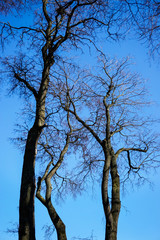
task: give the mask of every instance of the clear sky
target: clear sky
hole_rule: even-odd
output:
[[[14,235],[6,233],[7,228],[12,228],[13,223],[18,223],[18,206],[23,154],[13,145],[9,139],[14,136],[14,124],[16,124],[18,116],[16,113],[20,111],[22,104],[20,99],[16,97],[7,97],[3,84],[0,87],[0,144],[1,148],[0,155],[0,161],[1,165],[0,170],[0,240],[12,240],[17,239],[17,235]],[[135,187],[134,190],[129,187],[128,191],[121,194],[122,206],[119,221],[118,236],[118,240],[160,240],[160,223],[159,219],[160,213],[160,209],[159,205],[160,199],[160,169],[155,173],[151,172],[150,179],[154,183],[153,187],[147,184],[139,188]],[[85,238],[93,235],[95,240],[104,240],[104,232],[105,220],[102,207],[100,189],[100,185],[97,184],[93,189],[89,189],[82,195],[74,199],[69,195],[64,203],[55,201],[56,207],[60,215],[66,224],[68,239],[73,239],[74,237]],[[119,44],[115,43],[101,42],[105,52],[112,56],[123,57],[129,55],[133,57],[136,64],[134,68],[137,72],[141,73],[143,77],[148,79],[148,87],[153,99],[156,103],[152,110],[152,114],[156,117],[160,116],[160,63],[160,59],[150,60],[146,53],[146,48],[135,40],[127,40]],[[37,240],[44,240],[44,236],[43,225],[51,224],[46,209],[36,200],[36,230]],[[12,50],[10,45],[7,50],[7,54]],[[51,239],[56,239],[55,233]],[[82,56],[85,62],[86,55]]]

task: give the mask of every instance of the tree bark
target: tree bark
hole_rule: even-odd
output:
[[[113,237],[112,238],[113,240],[117,240],[117,236],[118,220],[121,206],[120,195],[120,181],[117,166],[117,159],[113,153],[112,153],[111,168],[112,187],[112,206],[111,210],[113,218],[113,231],[112,233]]]
[[[117,159],[112,148],[107,144],[104,143],[103,147],[105,154],[105,162],[103,170],[102,185],[102,199],[103,205],[106,221],[105,240],[117,240],[117,233],[118,221],[120,210],[121,205],[120,198],[120,183],[117,166]],[[109,174],[111,174],[112,185],[112,189],[111,204],[109,200],[108,188]]]
[[[105,240],[111,240],[108,237],[108,236],[110,232],[113,227],[113,220],[111,212],[109,198],[108,189],[108,185],[110,169],[111,161],[111,157],[108,152],[106,153],[105,154],[105,162],[103,170],[102,185],[101,192],[102,190],[102,200],[104,212],[106,220],[106,235]]]
[[[45,198],[46,207],[50,216],[51,219],[56,229],[57,235],[58,240],[67,240],[66,232],[65,227],[65,225],[57,213],[55,209],[52,204],[51,199],[52,188],[51,181],[52,173],[50,177],[49,175],[50,175],[49,173],[48,178],[47,176],[45,180],[46,186],[46,200]]]
[[[45,123],[45,104],[46,96],[48,88],[49,80],[49,71],[51,66],[51,62],[49,66],[44,65],[44,69],[42,75],[42,79],[39,90],[36,100],[36,112],[35,121],[33,127],[29,130],[27,140],[24,157],[23,168],[22,172],[21,185],[20,197],[19,210],[19,240],[35,240],[35,220],[34,209],[35,191],[36,187],[35,178],[35,161],[37,149],[37,143]]]
[[[65,225],[57,213],[51,202],[51,200],[50,200],[46,203],[46,207],[48,211],[50,217],[56,229],[57,235],[57,239],[60,240],[67,240],[66,231]]]
[[[25,152],[23,166],[21,184],[20,198],[19,211],[19,239],[22,240],[35,240],[35,223],[34,208],[35,188],[35,165],[36,149],[37,143],[40,133],[34,126],[33,128],[31,128],[28,134],[28,137]]]
[[[46,176],[48,177],[45,178],[46,190],[46,194],[45,199],[42,197],[41,192],[41,188],[42,178],[39,177],[37,185],[37,189],[36,196],[47,209],[51,220],[53,224],[56,229],[57,235],[57,239],[60,240],[67,240],[66,229],[65,225],[53,206],[51,199],[52,186],[51,183],[51,177]]]

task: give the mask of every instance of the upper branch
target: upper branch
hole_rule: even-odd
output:
[[[43,4],[43,12],[46,19],[49,24],[51,21],[51,19],[48,14],[47,10],[47,6],[48,0],[42,0]]]
[[[46,201],[41,194],[41,187],[42,181],[43,181],[41,177],[38,177],[37,188],[36,193],[36,197],[40,200],[43,205],[46,205]]]
[[[66,141],[66,142],[61,152],[58,160],[54,167],[51,169],[46,178],[51,179],[51,178],[56,172],[61,165],[62,162],[64,158],[64,154],[65,155],[67,151],[69,146],[70,140],[69,134],[67,134]]]
[[[125,151],[127,152],[130,151],[145,152],[144,153],[148,151],[148,147],[147,144],[145,148],[133,148],[135,147],[131,148],[122,148],[117,151],[115,155],[118,157],[119,154]]]
[[[133,166],[131,162],[129,149],[127,152],[128,161],[130,169],[139,170],[141,165],[141,164],[137,167]]]
[[[17,30],[27,30],[27,33],[29,31],[33,31],[38,33],[42,33],[44,37],[45,35],[45,34],[42,29],[38,29],[26,26],[17,27],[10,25],[10,23],[9,22],[5,23],[6,22],[0,22],[0,24],[3,24],[2,31],[6,26],[10,28],[8,29]]]
[[[111,121],[109,109],[110,109],[110,107],[107,103],[106,101],[108,97],[109,97],[111,92],[113,88],[112,81],[111,82],[111,83],[107,92],[106,96],[104,96],[103,101],[104,107],[105,105],[106,117],[106,138],[109,139],[111,135],[110,128],[110,121]]]
[[[73,114],[78,121],[79,122],[89,131],[98,142],[101,146],[102,145],[102,141],[91,127],[84,121],[79,117],[76,111],[76,108],[74,103],[70,97],[70,101],[72,105],[74,110],[72,112],[72,110],[67,108],[67,109],[64,110],[68,111]]]

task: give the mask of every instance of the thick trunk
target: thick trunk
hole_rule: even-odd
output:
[[[117,231],[115,230],[114,232],[114,229],[110,230],[110,228],[109,230],[106,224],[106,231],[105,236],[105,240],[117,240]]]
[[[20,198],[19,215],[19,240],[35,240],[35,223],[34,208],[35,190],[36,186],[35,181],[35,161],[37,149],[37,144],[45,122],[45,103],[49,80],[49,67],[44,67],[44,70],[42,74],[42,79],[39,91],[37,96],[36,103],[36,113],[35,122],[33,126],[28,133],[28,136],[25,150],[23,166],[21,184]]]
[[[35,240],[35,223],[34,208],[35,188],[35,165],[36,149],[37,143],[40,133],[35,127],[31,128],[28,134],[28,138],[27,140],[24,158],[22,174],[21,185],[20,197],[19,214],[20,218],[19,219],[19,240]]]

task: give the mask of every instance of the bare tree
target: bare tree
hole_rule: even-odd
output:
[[[65,72],[64,66],[59,71],[60,76],[57,83],[59,87],[63,81],[63,87],[57,95],[63,109],[74,116],[73,123],[77,122],[77,126],[84,126],[83,134],[87,134],[87,142],[82,142],[78,149],[82,152],[81,156],[83,160],[81,164],[79,163],[78,168],[74,172],[79,181],[84,181],[86,177],[89,173],[94,173],[96,176],[99,171],[102,183],[101,182],[102,199],[106,222],[106,227],[105,240],[116,240],[119,215],[121,206],[120,193],[120,185],[125,183],[128,179],[133,180],[132,175],[139,180],[144,180],[145,176],[143,172],[159,166],[160,164],[157,158],[159,151],[156,135],[152,131],[152,121],[145,117],[145,111],[141,112],[149,103],[145,99],[144,81],[136,74],[131,74],[128,69],[128,59],[124,59],[120,61],[113,60],[109,61],[103,55],[94,73],[86,72],[81,73],[83,77],[81,81],[73,75]],[[70,106],[66,105],[66,96],[69,96]],[[65,80],[67,84],[64,86]]]
[[[108,36],[117,38],[121,32],[121,26],[124,19],[121,22],[121,11],[124,4],[120,2],[115,6],[107,1],[97,0],[73,0],[67,1],[63,0],[58,1],[54,0],[50,1],[47,0],[37,1],[37,6],[30,7],[30,11],[34,17],[34,21],[32,25],[18,26],[14,26],[9,22],[0,22],[1,28],[1,42],[4,46],[7,40],[12,40],[16,41],[21,50],[22,48],[24,53],[3,59],[3,63],[7,70],[8,74],[9,84],[11,92],[18,90],[27,100],[31,99],[35,103],[34,118],[29,130],[26,142],[22,174],[19,211],[19,240],[35,240],[35,234],[34,203],[36,185],[35,180],[35,161],[37,153],[37,148],[38,140],[43,130],[46,126],[45,122],[46,116],[46,102],[50,78],[50,70],[58,60],[66,48],[78,47],[83,43],[88,43],[93,42],[96,35],[96,29],[105,28]],[[12,6],[16,1],[9,2]],[[4,5],[0,5],[2,10]]]

